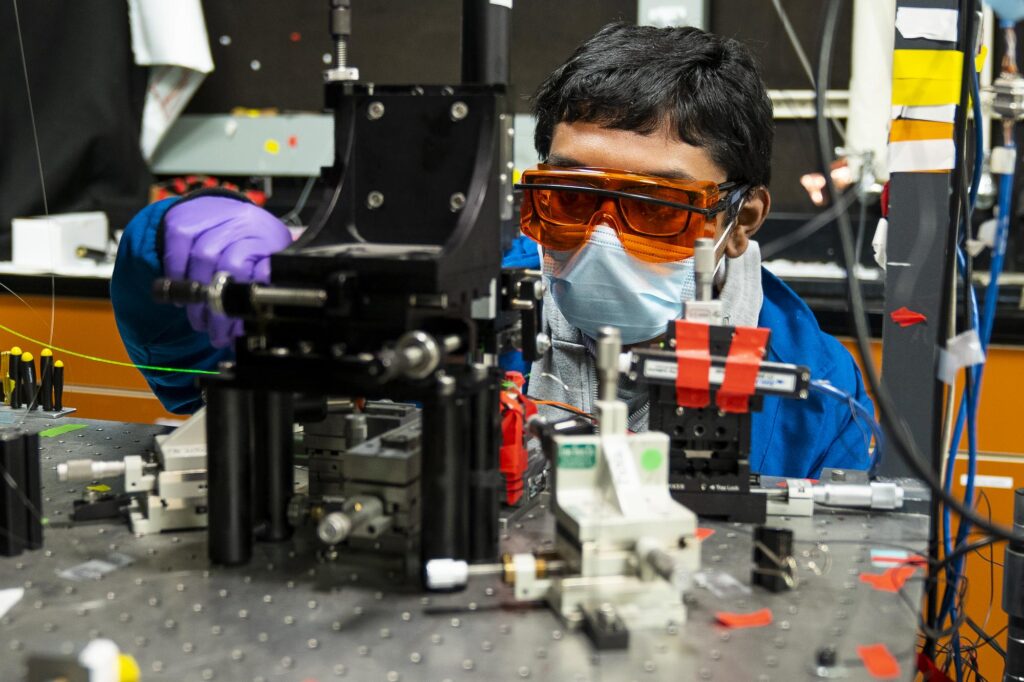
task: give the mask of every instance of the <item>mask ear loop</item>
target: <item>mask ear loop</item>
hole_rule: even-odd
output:
[[[716,256],[721,248],[726,242],[737,222],[746,199],[746,193],[749,189],[745,187],[739,193],[739,198],[735,205],[735,210],[729,210],[729,220],[723,233],[716,242],[714,247]],[[726,259],[723,251],[722,256],[717,259],[713,276],[717,278],[720,268]]]

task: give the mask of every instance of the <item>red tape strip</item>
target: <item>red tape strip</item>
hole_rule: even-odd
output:
[[[757,374],[766,351],[770,330],[753,327],[736,327],[731,343],[726,363],[723,381],[716,398],[717,405],[725,412],[736,413],[744,413],[749,411],[749,397],[754,393]]]
[[[693,408],[703,408],[710,404],[710,393],[709,374],[711,365],[710,350],[710,333],[708,324],[691,322],[684,320],[676,320],[675,325],[676,355],[677,360],[676,391],[677,404],[682,407]]]
[[[721,624],[732,629],[737,629],[759,627],[763,627],[772,623],[773,617],[771,610],[766,608],[750,613],[715,612],[715,619]]]
[[[924,314],[914,311],[904,306],[891,312],[890,316],[893,322],[904,328],[910,326],[926,322],[927,318]]]
[[[917,565],[904,565],[902,566],[886,569],[882,574],[866,573],[860,573],[860,581],[869,584],[877,591],[896,593],[904,586],[907,581],[917,570]]]
[[[858,646],[856,650],[871,678],[882,680],[898,679],[900,675],[900,664],[884,643],[875,644]]]

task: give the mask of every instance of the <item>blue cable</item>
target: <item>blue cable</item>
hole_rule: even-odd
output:
[[[855,418],[859,417],[867,423],[875,439],[875,448],[868,470],[873,473],[881,458],[883,450],[883,432],[872,411],[853,397],[850,393],[836,387],[827,381],[815,380],[811,382],[811,389],[818,392],[847,402]]]
[[[965,372],[965,382],[964,393],[961,398],[946,468],[945,485],[947,492],[951,490],[956,455],[962,436],[963,425],[967,421],[969,459],[964,501],[969,507],[973,502],[977,455],[976,438],[976,421],[980,376],[980,370],[976,377],[973,368],[968,367]],[[974,165],[968,200],[971,211],[975,207],[983,171],[984,149],[983,115],[981,110],[979,81],[976,69],[971,69],[971,94],[975,124],[975,144]],[[948,612],[954,624],[958,617],[955,601],[958,577],[963,570],[963,557],[947,569],[947,585],[943,599],[939,619],[940,629]],[[977,329],[978,313],[976,296],[968,274],[966,258],[962,248],[957,248],[958,268],[964,279],[963,287],[968,308],[968,327]],[[943,509],[943,547],[948,556],[953,550],[951,531],[952,520],[949,507]],[[961,648],[958,633],[954,632],[951,639],[958,679],[962,676]],[[961,521],[957,531],[957,544],[963,543],[970,528]],[[970,224],[962,224],[961,240],[966,239],[970,231]]]
[[[998,283],[1004,264],[1009,228],[1014,176],[1012,172],[1001,175],[999,185],[999,212],[990,268],[990,280],[986,291],[983,310],[980,321],[975,322],[982,349],[987,350],[994,324],[998,298]],[[974,484],[977,460],[976,418],[984,366],[967,368],[964,398],[962,397],[946,469],[946,489],[951,489],[956,454],[962,434],[963,425],[966,416],[968,432],[968,445],[969,457],[964,500],[966,506],[973,504]],[[949,568],[947,586],[939,621],[940,627],[944,622],[945,614],[949,613],[954,624],[958,617],[955,605],[956,582],[963,569],[966,557],[962,557]],[[944,511],[944,547],[947,553],[953,552],[953,543],[950,537],[951,515],[947,507]],[[957,547],[965,542],[970,529],[970,524],[961,519],[957,529]],[[961,655],[958,633],[954,633],[952,640],[954,655],[959,678],[961,674]],[[978,320],[976,299],[972,285],[967,282],[965,291],[969,291],[971,308],[974,320]],[[962,270],[966,276],[965,260],[962,253],[957,256]],[[1015,150],[1015,143],[1011,138],[1005,146]]]

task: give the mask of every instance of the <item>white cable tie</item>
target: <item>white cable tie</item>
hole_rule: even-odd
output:
[[[967,253],[973,258],[981,254],[988,245],[984,241],[976,239],[967,239],[965,243]]]
[[[992,147],[989,161],[990,171],[995,174],[1013,174],[1016,162],[1016,149],[1003,146]]]
[[[981,364],[985,362],[985,354],[976,330],[970,329],[948,340],[946,349],[940,349],[937,373],[937,377],[943,382],[951,386],[955,384],[956,376],[962,368]]]
[[[879,219],[871,244],[874,252],[874,258],[876,262],[883,271],[886,269],[886,263],[887,259],[886,254],[887,239],[888,221],[885,217]]]
[[[977,229],[976,241],[980,242],[984,247],[993,248],[995,241],[995,236],[997,224],[997,220],[994,218],[982,222]]]

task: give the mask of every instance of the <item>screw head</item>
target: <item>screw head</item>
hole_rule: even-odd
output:
[[[373,101],[368,105],[367,114],[368,119],[373,120],[378,120],[384,115],[385,107],[383,103],[379,101]]]
[[[461,192],[456,192],[451,195],[449,205],[450,209],[453,213],[462,210],[466,203],[466,196]]]
[[[372,210],[380,208],[384,202],[384,195],[378,191],[371,191],[367,196],[366,201],[367,207]]]
[[[468,114],[469,109],[467,103],[460,101],[455,101],[450,108],[450,116],[453,121],[459,121],[465,118]]]

